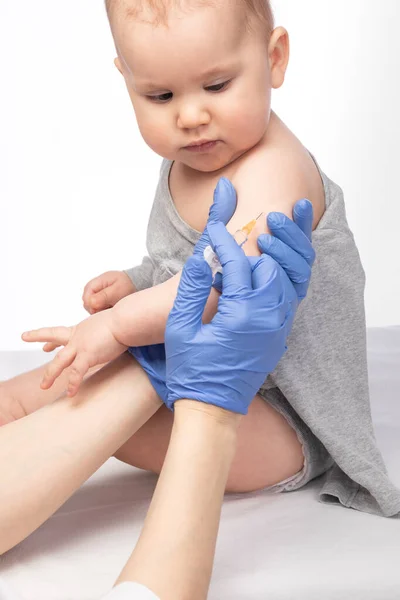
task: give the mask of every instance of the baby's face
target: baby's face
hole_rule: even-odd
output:
[[[226,166],[258,143],[266,131],[270,113],[271,83],[267,39],[245,30],[240,8],[233,8],[233,3],[228,2],[219,7],[203,7],[188,14],[170,14],[168,29],[139,21],[119,23],[113,30],[119,56],[115,63],[123,74],[135,112],[139,128],[146,143],[158,154],[171,160],[177,160],[198,171],[211,172]],[[203,140],[217,142],[201,151],[188,150],[187,146]]]

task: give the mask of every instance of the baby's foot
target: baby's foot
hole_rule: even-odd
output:
[[[26,416],[26,413],[20,402],[16,399],[10,391],[9,386],[6,381],[0,381],[0,427],[7,424]]]

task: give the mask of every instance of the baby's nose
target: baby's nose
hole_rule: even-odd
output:
[[[186,129],[194,129],[202,125],[206,125],[210,123],[211,118],[208,110],[204,108],[189,102],[180,108],[178,119],[177,123],[179,128]]]

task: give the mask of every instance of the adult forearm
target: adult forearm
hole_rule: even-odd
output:
[[[0,555],[16,545],[38,527],[60,507],[81,484],[157,411],[161,404],[144,372],[129,356],[123,355],[86,380],[75,398],[61,396],[58,400],[27,416],[0,428],[0,470],[1,474],[0,513]]]
[[[235,454],[240,416],[212,406],[202,405],[195,401],[183,400],[175,403],[175,418],[169,447],[163,467],[141,535],[136,547],[117,581],[134,581],[144,584],[156,593],[163,600],[204,600],[207,596],[211,575],[223,497],[231,463]]]
[[[181,273],[179,273],[166,282],[130,295],[119,301],[112,309],[112,316],[113,322],[112,326],[114,335],[119,342],[127,346],[139,346],[160,343],[164,341],[165,330],[168,317],[173,305],[178,289]],[[216,313],[219,294],[213,289],[211,293],[204,312],[203,321],[208,323]]]

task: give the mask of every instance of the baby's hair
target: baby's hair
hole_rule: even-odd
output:
[[[154,17],[151,22],[155,25],[162,25],[167,26],[169,9],[177,7],[183,11],[197,8],[203,6],[213,6],[218,5],[218,0],[105,0],[106,11],[111,24],[116,16],[124,18],[138,18],[147,8]],[[270,3],[270,0],[230,0],[235,3],[242,4],[246,10],[246,25],[249,30],[253,30],[252,21],[261,27],[263,32],[269,37],[274,27],[274,18]]]

